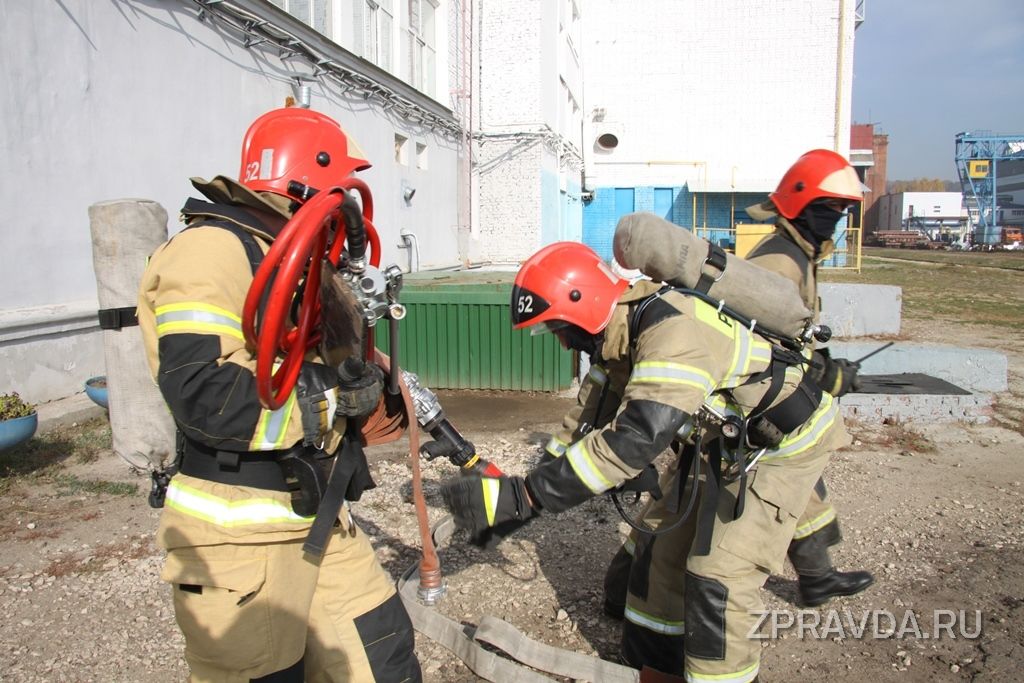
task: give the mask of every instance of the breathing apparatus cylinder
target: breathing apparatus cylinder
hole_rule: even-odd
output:
[[[654,280],[689,289],[697,288],[702,279],[711,283],[706,295],[724,303],[731,309],[764,327],[794,339],[799,338],[813,317],[813,313],[803,304],[797,285],[785,277],[755,265],[732,254],[724,254],[724,267],[718,269],[710,263],[711,244],[700,237],[651,213],[640,212],[625,215],[619,221],[614,235],[613,250],[616,260],[625,268],[636,269]]]
[[[127,199],[100,202],[89,207],[94,269],[96,277],[105,359],[109,414],[112,431],[113,450],[135,468],[157,471],[174,458],[175,425],[159,390],[151,377],[140,329],[134,320],[110,320],[104,313],[135,310],[140,282],[149,255],[167,239],[167,211],[154,201]]]

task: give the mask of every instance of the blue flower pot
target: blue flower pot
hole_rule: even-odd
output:
[[[85,383],[85,391],[88,397],[95,403],[105,409],[109,409],[108,400],[108,390],[106,384],[106,376],[98,376],[88,379]]]
[[[0,450],[4,450],[10,448],[26,441],[34,435],[38,426],[38,413],[33,413],[27,416],[0,421]]]

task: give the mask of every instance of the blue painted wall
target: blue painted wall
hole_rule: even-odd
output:
[[[733,210],[737,222],[753,222],[742,209],[765,200],[768,195],[759,193],[691,193],[686,186],[674,187],[597,188],[594,192],[594,199],[583,206],[583,241],[605,259],[610,259],[613,235],[619,216],[632,211],[647,211],[652,212],[681,227],[693,229],[695,222],[697,226],[729,228],[733,223]],[[709,237],[726,246],[731,246],[733,239],[729,230],[716,231],[712,230],[708,233],[701,232],[702,236]],[[626,199],[630,194],[633,198],[632,209]],[[694,215],[694,200],[696,196],[696,222]]]
[[[559,175],[544,171],[541,175],[541,246],[560,241],[582,241],[583,206],[580,197],[580,187],[578,182],[567,181],[565,192],[560,190]]]
[[[683,228],[693,229],[696,224],[700,236],[713,241],[725,248],[735,248],[734,235],[729,229],[733,223],[755,223],[745,211],[746,207],[765,201],[768,193],[691,193],[687,187],[646,187],[624,188],[605,187],[594,189],[594,199],[583,206],[583,241],[606,260],[612,259],[612,242],[617,221],[621,215],[634,211],[650,211]],[[837,225],[836,240],[837,252],[846,248],[846,220]],[[822,264],[826,266],[843,267],[847,260],[845,253],[836,253]]]

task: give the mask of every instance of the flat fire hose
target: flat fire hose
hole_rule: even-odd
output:
[[[458,656],[475,674],[492,683],[519,682],[550,682],[554,680],[537,671],[573,679],[590,681],[594,683],[639,683],[640,671],[608,661],[547,645],[531,639],[507,622],[492,616],[484,616],[476,627],[461,624],[420,603],[417,597],[418,579],[418,565],[412,565],[398,581],[398,589],[416,630],[442,645]],[[447,516],[435,526],[433,533],[435,545],[440,545],[448,540],[455,531],[451,516]],[[513,659],[508,659],[484,648],[481,643],[497,648]]]

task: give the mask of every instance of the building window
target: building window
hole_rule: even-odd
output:
[[[330,0],[271,0],[272,4],[285,11],[313,28],[322,34],[330,37],[332,28],[330,18]]]
[[[428,167],[428,146],[424,143],[416,143],[415,147],[416,151],[416,167],[425,171]]]
[[[394,18],[392,7],[393,0],[353,0],[354,52],[388,71],[392,71],[392,41]]]
[[[404,166],[408,165],[407,153],[408,143],[408,138],[400,134],[395,133],[395,143],[394,147],[395,151],[395,161]]]
[[[436,51],[436,30],[435,17],[437,5],[433,0],[408,0],[409,13],[407,34],[410,58],[408,82],[421,91],[430,96],[434,96]]]

